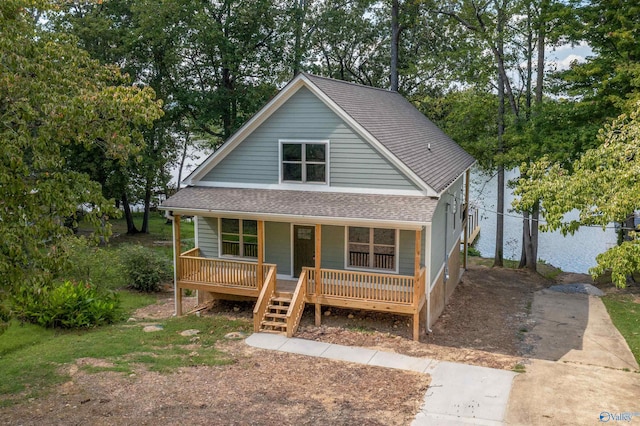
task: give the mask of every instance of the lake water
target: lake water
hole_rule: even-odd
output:
[[[569,235],[565,237],[560,232],[541,232],[539,238],[538,258],[547,262],[568,272],[587,273],[589,268],[596,265],[596,256],[616,244],[617,237],[612,225],[603,231],[601,227],[582,227],[573,236]],[[480,234],[474,245],[484,257],[493,257],[495,253],[496,208],[497,178],[488,176],[478,171],[473,170],[471,177],[470,199],[478,204],[480,216],[479,222],[481,227]],[[511,191],[507,188],[505,196],[504,243],[504,258],[520,260],[522,233],[522,220],[520,215],[509,210],[514,197]],[[517,171],[510,171],[505,174],[507,180],[517,177]]]

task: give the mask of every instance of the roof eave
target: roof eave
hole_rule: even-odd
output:
[[[224,216],[242,219],[263,220],[271,220],[275,221],[302,224],[347,225],[357,225],[361,226],[366,225],[372,226],[387,227],[404,230],[418,230],[432,222],[429,221],[422,222],[416,221],[405,221],[378,219],[358,218],[345,218],[324,216],[302,215],[296,215],[273,213],[228,211],[224,210],[184,208],[180,207],[160,206],[159,209],[168,211],[182,215],[210,217],[220,217]]]

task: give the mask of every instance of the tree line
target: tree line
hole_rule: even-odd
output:
[[[558,214],[578,207],[592,213],[589,224],[606,217],[596,208],[609,199],[563,198],[554,188],[570,187],[569,179],[588,164],[580,158],[625,133],[624,144],[639,137],[630,130],[635,124],[640,81],[639,6],[633,0],[271,0],[86,0],[4,0],[0,5],[0,41],[2,48],[0,75],[0,111],[2,142],[0,225],[3,231],[1,275],[18,278],[26,270],[47,271],[59,236],[63,235],[60,217],[72,218],[76,207],[85,202],[92,206],[89,218],[104,232],[109,232],[103,218],[123,209],[130,233],[147,232],[149,212],[158,193],[169,193],[170,170],[184,162],[192,147],[215,150],[299,71],[399,91],[477,159],[480,166],[498,175],[498,218],[495,265],[503,265],[503,247],[504,171],[519,166],[522,201],[514,206],[522,215],[522,267],[536,269],[538,223],[572,232],[578,224],[565,224]],[[565,69],[556,69],[546,54],[558,46],[587,43],[594,55]],[[624,180],[630,198],[606,219],[622,223],[636,207],[638,184],[629,172],[610,183],[602,193],[611,193]],[[129,206],[142,203],[145,212],[142,224],[135,224]],[[638,265],[637,240],[632,231],[624,238]],[[630,155],[625,165],[636,168],[637,157]],[[554,182],[547,182],[550,170],[555,170]],[[604,267],[616,267],[602,258]],[[30,235],[29,244],[19,235]]]

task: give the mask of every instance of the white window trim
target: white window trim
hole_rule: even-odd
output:
[[[222,219],[228,219],[239,220],[240,224],[240,238],[244,236],[243,231],[242,233],[243,228],[242,224],[244,220],[253,220],[258,221],[254,219],[245,219],[230,217],[218,217],[218,252],[219,258],[224,259],[239,260],[253,262],[258,262],[258,257],[236,256],[224,254],[223,253],[222,224]],[[260,243],[258,240],[258,244]]]
[[[330,141],[327,139],[320,140],[300,139],[279,139],[278,162],[279,184],[284,185],[294,185],[297,187],[302,187],[306,186],[313,187],[330,187]],[[283,144],[323,144],[326,146],[325,151],[325,182],[307,182],[287,181],[283,180],[283,157],[282,159]],[[305,154],[305,150],[302,151],[303,156],[302,165],[306,163],[304,159]],[[303,169],[303,179],[304,177],[304,167]]]
[[[379,227],[380,226],[363,226],[355,225],[351,226],[345,226],[345,231],[344,265],[344,269],[347,270],[380,273],[399,274],[399,268],[400,260],[399,256],[400,238],[399,229]],[[395,270],[387,269],[361,268],[355,267],[349,265],[349,227],[362,227],[372,229],[393,229],[395,232],[395,248],[394,252],[395,260]]]

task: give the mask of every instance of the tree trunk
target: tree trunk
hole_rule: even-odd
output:
[[[504,151],[504,142],[503,140],[505,127],[504,123],[505,119],[505,76],[503,64],[504,42],[504,12],[501,6],[498,10],[497,29],[496,58],[498,69],[497,87],[498,93],[498,114],[497,121],[498,133],[497,137],[498,143],[497,149],[499,155]],[[497,179],[498,180],[497,197],[496,234],[496,239],[494,261],[494,266],[503,266],[504,248],[504,213],[505,191],[505,172],[503,164],[499,164]]]
[[[527,29],[527,48],[526,53],[527,59],[526,86],[526,107],[525,116],[527,120],[530,118],[532,102],[532,88],[533,70],[532,66],[533,58],[533,36],[532,19],[531,2],[528,6]]]
[[[295,4],[295,8],[294,49],[294,55],[292,67],[293,75],[294,77],[300,73],[302,64],[302,36],[305,14],[306,16],[306,0],[298,0]]]
[[[533,210],[532,219],[531,236],[532,256],[534,264],[534,270],[537,270],[538,250],[539,224],[540,210],[540,206],[539,201],[535,203]]]
[[[533,215],[528,212],[523,212],[523,229],[522,252],[521,259],[519,265],[520,268],[526,268],[536,272],[537,269],[537,250],[534,249],[533,240],[534,231],[537,233],[537,222]]]
[[[188,131],[185,131],[184,145],[182,150],[178,172],[176,187],[176,192],[180,190],[181,183],[182,179],[182,175],[187,155],[190,138],[190,135]]]
[[[542,103],[543,99],[543,85],[544,81],[545,59],[546,32],[545,13],[548,1],[542,0],[541,6],[538,27],[537,56],[537,76],[535,94],[536,105]]]
[[[390,90],[397,92],[399,87],[398,65],[400,28],[399,21],[399,0],[392,0],[391,13],[391,41],[390,64]]]
[[[147,177],[145,186],[144,207],[143,219],[142,226],[140,232],[147,234],[149,233],[149,224],[150,204],[152,192],[152,187],[153,177]]]
[[[539,238],[539,219],[540,213],[539,206],[539,202],[536,202],[531,212],[527,212],[523,213],[523,246],[522,257],[520,263],[520,267],[525,267],[533,271],[537,271],[537,267]],[[537,65],[535,95],[536,106],[539,106],[543,100],[544,67],[545,55],[545,44],[546,30],[544,16],[546,1],[541,2],[540,14],[537,25]],[[529,76],[532,76],[529,70]]]
[[[125,217],[127,225],[127,235],[133,235],[139,233],[138,229],[135,226],[127,194],[123,191],[122,198],[122,203]]]
[[[232,105],[231,101],[233,89],[233,85],[230,68],[225,68],[222,70],[223,92],[223,103],[222,114],[223,128],[224,140],[228,139],[231,135],[232,131],[232,122],[235,117],[232,117]]]

